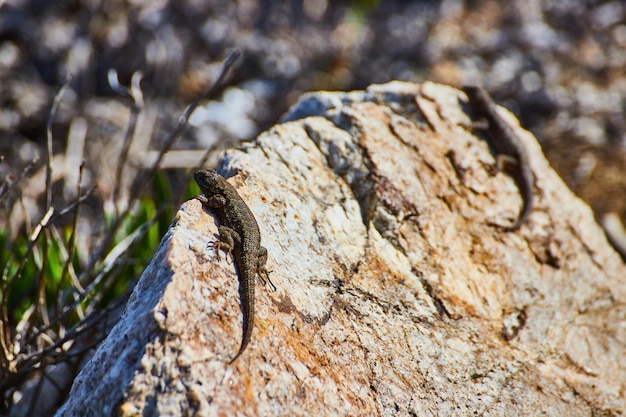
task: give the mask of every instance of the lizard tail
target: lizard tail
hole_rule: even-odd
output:
[[[527,219],[533,207],[534,193],[533,194],[534,177],[531,170],[529,170],[513,176],[521,193],[523,200],[523,205],[517,220],[512,226],[505,228],[509,231],[513,231],[518,230]]]
[[[518,218],[513,225],[509,226],[500,226],[504,231],[511,232],[517,231],[525,222],[529,215],[531,211],[532,207],[532,195],[527,199],[525,199],[523,205],[522,209]]]
[[[517,228],[519,228],[526,220],[531,212],[532,206],[533,195],[531,191],[524,200],[523,207],[517,222],[516,223]]]
[[[254,283],[251,285],[241,285],[246,288],[242,288],[241,295],[241,299],[246,301],[241,304],[243,316],[242,333],[242,341],[238,352],[229,363],[230,366],[239,358],[246,348],[250,341],[253,329],[255,300],[254,287]]]

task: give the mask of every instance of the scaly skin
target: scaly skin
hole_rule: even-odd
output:
[[[485,119],[488,124],[488,132],[491,137],[493,146],[497,155],[498,164],[501,168],[504,163],[510,167],[506,170],[510,173],[520,190],[523,200],[523,206],[517,221],[511,226],[504,228],[510,231],[515,231],[525,222],[532,209],[534,195],[533,194],[534,175],[529,163],[529,157],[526,148],[513,129],[501,118],[496,109],[496,105],[485,89],[477,86],[464,86],[463,90],[469,98],[469,102],[477,117]]]
[[[206,207],[210,209],[218,216],[220,223],[219,229],[220,240],[214,244],[219,259],[219,249],[232,254],[240,283],[239,290],[243,315],[243,334],[240,349],[230,363],[231,364],[241,355],[246,348],[251,338],[254,324],[255,282],[257,273],[263,279],[268,277],[265,265],[267,258],[267,250],[261,246],[261,237],[258,225],[251,211],[232,185],[214,170],[201,170],[194,173],[194,179],[199,186],[203,195],[197,197]]]

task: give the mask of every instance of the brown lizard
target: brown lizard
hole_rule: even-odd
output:
[[[488,125],[487,130],[491,138],[491,142],[496,154],[499,169],[506,165],[506,169],[514,179],[522,195],[523,201],[523,207],[517,220],[513,225],[503,228],[509,231],[517,230],[526,220],[531,211],[533,203],[533,193],[534,175],[529,163],[528,153],[522,142],[515,132],[501,117],[497,112],[496,105],[486,90],[477,86],[464,86],[463,90],[469,98],[469,103],[478,118],[484,119]]]
[[[255,280],[257,273],[264,285],[266,280],[275,288],[269,279],[265,264],[267,260],[267,250],[261,244],[261,237],[258,225],[252,212],[237,192],[233,186],[214,170],[201,170],[195,172],[194,179],[202,191],[202,195],[197,196],[204,206],[216,213],[220,222],[219,229],[219,241],[213,244],[219,261],[219,250],[232,254],[239,279],[239,289],[243,319],[243,333],[241,345],[238,352],[230,362],[231,365],[243,352],[251,339],[254,322],[255,288]]]

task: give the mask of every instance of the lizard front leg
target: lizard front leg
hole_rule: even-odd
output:
[[[221,250],[227,254],[231,254],[232,258],[232,252],[235,248],[235,244],[241,242],[241,238],[239,234],[233,229],[229,227],[225,226],[218,226],[219,236],[219,241],[211,243],[216,252],[216,256],[219,262],[221,259],[219,252]]]
[[[235,242],[241,242],[241,238],[237,231],[227,226],[218,226],[219,236],[219,241],[209,243],[210,246],[215,249],[218,261],[221,261],[221,257],[218,251],[222,250],[231,256],[235,246]],[[222,209],[226,204],[226,198],[220,194],[216,194],[209,197],[203,195],[195,196],[204,206],[216,209]]]

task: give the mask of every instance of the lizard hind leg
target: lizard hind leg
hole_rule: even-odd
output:
[[[272,271],[268,271],[265,268],[257,270],[257,272],[260,281],[263,286],[267,285],[269,283],[272,292],[275,292],[277,289],[269,277],[269,272],[271,272]]]
[[[256,271],[258,275],[262,285],[269,283],[272,291],[274,292],[276,291],[276,287],[269,278],[269,273],[272,271],[267,271],[265,264],[266,264],[268,256],[266,247],[260,246],[259,253]]]

